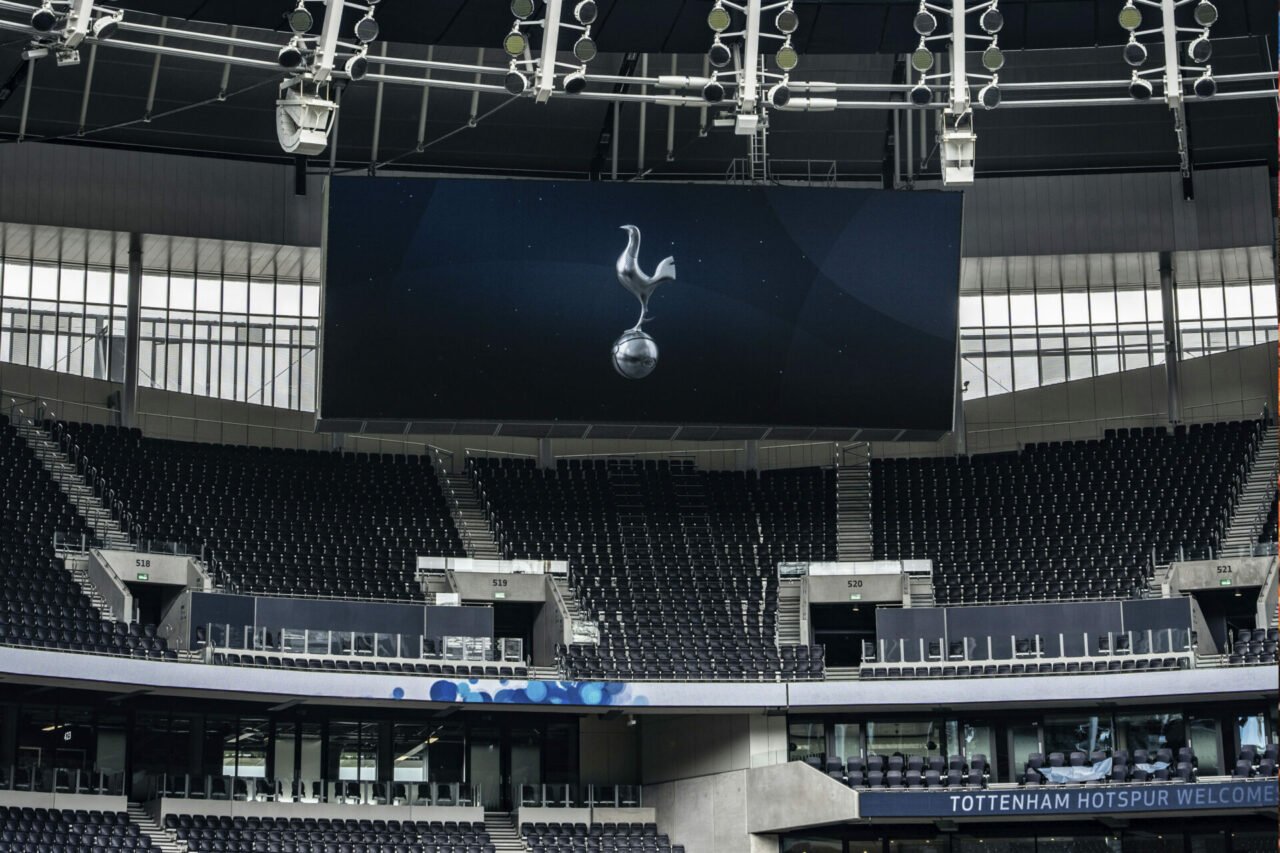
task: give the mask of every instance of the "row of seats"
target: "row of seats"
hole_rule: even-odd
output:
[[[880,756],[854,757],[843,763],[839,757],[828,757],[824,763],[820,756],[811,756],[805,759],[810,765],[823,770],[831,777],[856,788],[917,788],[922,786],[932,788],[981,788],[987,786],[990,774],[988,759],[984,754],[976,754],[967,759],[956,754],[945,760],[942,756]]]
[[[1280,628],[1261,628],[1259,629],[1238,629],[1232,641],[1227,660],[1230,665],[1243,665],[1274,664],[1280,661],[1278,650],[1280,646]]]
[[[376,660],[356,658],[342,658],[292,657],[263,653],[241,652],[215,652],[212,656],[212,663],[222,665],[240,665],[303,669],[332,672],[365,672],[411,674],[435,677],[446,677],[500,679],[524,679],[528,677],[528,667],[509,665],[482,665],[423,663],[394,660]]]
[[[1108,430],[1102,440],[1031,444],[1021,451],[946,458],[885,459],[872,461],[873,549],[877,559],[934,559],[935,596],[941,604],[1007,600],[1138,596],[1147,582],[1150,564],[1209,557],[1222,541],[1229,518],[1265,430],[1261,421],[1246,421],[1161,429]]]
[[[1187,782],[1196,781],[1196,760],[1191,747],[1180,747],[1177,752],[1176,761],[1172,749],[1162,748],[1152,753],[1144,749],[1135,749],[1131,754],[1126,750],[1116,750],[1110,754],[1112,763],[1109,775],[1091,782],[1097,785],[1105,782],[1122,783],[1177,780]],[[1050,753],[1047,758],[1041,753],[1031,753],[1026,763],[1022,781],[1026,785],[1040,785],[1049,784],[1039,768],[1087,767],[1103,761],[1109,756],[1105,750],[1090,752],[1074,751],[1068,754],[1058,752]]]
[[[560,663],[569,678],[770,680],[821,677],[820,655],[796,654],[789,660],[777,646],[777,563],[836,559],[834,470],[813,468],[756,473],[699,470],[690,460],[561,460],[555,469],[540,469],[529,460],[471,458],[467,467],[506,558],[568,560],[571,584],[582,612],[599,626],[600,644],[564,648]]]
[[[1233,778],[1249,778],[1276,777],[1280,748],[1274,742],[1262,748],[1255,745],[1246,745],[1241,749],[1232,771]]]
[[[860,679],[940,678],[1027,675],[1044,675],[1186,669],[1191,668],[1188,655],[1177,656],[1128,657],[1100,660],[1019,662],[994,664],[990,663],[948,664],[941,663],[877,665],[862,667],[859,672]]]
[[[197,853],[494,853],[495,848],[483,823],[444,821],[348,820],[319,818],[223,817],[169,814],[165,817],[164,828],[169,838],[185,843],[188,850]]]
[[[142,536],[205,548],[211,560],[241,591],[419,600],[423,595],[414,577],[418,555],[463,556],[463,550],[434,468],[425,457],[289,450],[147,439],[136,429],[61,422],[51,425],[85,471],[91,467],[128,511],[132,527]]]
[[[587,823],[526,822],[520,824],[520,835],[528,849],[534,853],[613,853],[617,851],[638,851],[642,853],[685,853],[681,845],[672,845],[668,836],[658,832],[656,825],[651,823]]]
[[[102,853],[109,851],[152,851],[152,840],[124,813],[64,809],[0,806],[0,850],[21,853]]]

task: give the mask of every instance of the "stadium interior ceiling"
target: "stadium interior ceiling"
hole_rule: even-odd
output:
[[[1114,4],[1103,0],[1037,0],[1000,4],[1006,20],[1000,44],[1010,57],[1000,75],[1002,85],[1064,81],[1110,81],[1111,88],[1040,89],[1007,94],[1001,108],[975,111],[975,130],[980,136],[977,173],[983,176],[1177,169],[1180,161],[1172,113],[1158,98],[1140,105],[1124,98],[1129,69],[1120,55],[1126,33],[1116,24]],[[21,37],[9,30],[0,41],[0,136],[13,140],[19,133],[28,72],[33,72],[25,138],[272,160],[283,159],[274,134],[275,87],[268,82],[279,73],[212,62],[104,46],[94,61],[61,68],[21,60]],[[419,87],[377,84],[371,79],[347,86],[342,96],[335,150],[313,159],[309,169],[326,170],[331,156],[340,169],[361,171],[394,158],[385,168],[445,172],[577,177],[611,172],[612,107],[607,101],[554,98],[544,104],[503,94],[432,90],[422,140],[418,128],[422,96]],[[776,176],[819,183],[849,181],[894,184],[936,181],[941,176],[933,111],[842,110],[826,113],[772,112],[768,152]],[[914,42],[912,2],[827,2],[800,2],[799,75],[839,83],[903,83]],[[712,124],[717,110],[669,109],[628,103],[620,109],[618,173],[621,178],[723,179],[737,159],[748,157],[748,139]],[[708,37],[703,0],[602,1],[594,34],[601,52],[590,69],[612,75],[700,74]],[[370,53],[452,62],[502,64],[501,39],[511,24],[507,4],[439,0],[410,6],[393,0],[378,6],[381,37]],[[1186,104],[1191,169],[1250,163],[1276,164],[1274,126],[1263,101],[1218,99]],[[172,25],[204,32],[282,42],[288,30],[273,3],[124,0],[131,21]],[[1266,0],[1223,0],[1213,34],[1215,75],[1275,72],[1275,11]],[[1111,98],[1112,103],[1064,108],[1017,108],[1016,99],[1082,97]],[[221,52],[224,47],[169,36],[167,46]],[[894,169],[895,144],[916,155]],[[619,83],[614,90],[634,95],[641,87]],[[153,33],[129,33],[131,41],[155,40]],[[20,20],[14,3],[0,17]],[[1251,85],[1223,82],[1223,93]]]

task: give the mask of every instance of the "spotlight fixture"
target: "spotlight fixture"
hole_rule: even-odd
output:
[[[1142,11],[1134,4],[1133,0],[1128,0],[1120,11],[1118,17],[1119,24],[1124,29],[1131,32],[1135,31],[1141,27],[1143,18]]]
[[[536,10],[536,0],[512,0],[511,5],[511,12],[517,19],[524,20],[529,18]]]
[[[1003,67],[1005,60],[1002,52],[994,41],[982,52],[982,65],[989,71],[994,72],[999,70]]]
[[[513,66],[507,73],[504,80],[504,85],[507,92],[514,96],[522,95],[528,88],[529,82],[527,77]]]
[[[785,35],[791,35],[799,28],[799,17],[792,7],[788,6],[779,12],[775,20],[775,25],[779,32]]]
[[[986,110],[995,109],[1001,103],[1001,92],[998,85],[998,81],[994,79],[979,91],[978,100]]]
[[[518,27],[513,27],[510,33],[504,38],[503,45],[504,50],[510,57],[517,57],[523,54],[528,46],[527,40]]]
[[[1217,85],[1215,80],[1212,75],[1212,68],[1206,67],[1204,73],[1193,82],[1193,90],[1196,96],[1200,98],[1209,98],[1215,95],[1217,91]]]
[[[1207,31],[1192,41],[1188,47],[1188,55],[1191,60],[1197,64],[1203,64],[1209,61],[1212,55],[1212,46]]]
[[[110,14],[98,18],[92,25],[93,36],[99,40],[106,40],[112,38],[119,30],[120,24],[123,19],[123,10],[118,10]]]
[[[377,39],[380,31],[378,23],[370,11],[358,20],[354,26],[354,33],[356,40],[362,44],[367,44],[372,42]]]
[[[304,57],[300,40],[296,38],[280,49],[278,56],[278,62],[281,67],[288,69],[295,69],[302,65]]]
[[[704,86],[702,92],[703,98],[709,103],[719,103],[723,101],[725,96],[725,87],[718,81],[713,79]]]
[[[912,103],[917,106],[926,106],[933,102],[933,94],[931,89],[923,80],[910,90],[910,99]]]
[[[587,82],[585,68],[571,73],[564,78],[563,83],[564,91],[570,94],[578,94],[585,90]]]
[[[305,7],[305,0],[300,0],[294,10],[288,13],[286,17],[289,28],[296,34],[300,34],[308,32],[312,27],[314,23],[314,19],[312,13]]]
[[[983,12],[979,19],[979,24],[986,33],[993,35],[999,32],[1003,28],[1004,20],[1003,15],[996,6],[992,6]]]
[[[575,43],[573,47],[573,54],[578,61],[583,64],[587,64],[597,56],[598,49],[593,39],[588,35],[584,34]]]
[[[916,32],[922,36],[929,36],[937,29],[937,20],[936,16],[922,5],[914,18],[913,25]]]
[[[708,52],[708,58],[711,65],[718,68],[728,65],[732,58],[732,54],[728,47],[721,42],[717,36]]]
[[[30,47],[21,51],[21,60],[28,61],[42,59],[48,57],[50,50],[46,47]]]
[[[54,54],[57,67],[74,66],[80,64],[81,59],[79,50],[73,49],[56,49]]]
[[[1139,75],[1137,71],[1134,71],[1129,86],[1129,93],[1132,98],[1139,101],[1147,101],[1152,97],[1153,89],[1152,84],[1147,80]]]
[[[1132,35],[1123,49],[1123,57],[1127,64],[1135,67],[1142,66],[1146,61],[1148,57],[1148,49]]]
[[[911,59],[912,68],[921,73],[927,72],[933,67],[935,59],[931,50],[922,43],[912,54]]]
[[[596,0],[580,0],[574,9],[574,14],[579,23],[585,25],[589,25],[597,21],[599,9]]]
[[[767,94],[768,101],[775,107],[784,107],[791,101],[791,93],[787,82],[781,82],[772,87]]]
[[[55,13],[49,0],[45,0],[40,7],[31,14],[30,23],[32,28],[39,32],[49,32],[54,28],[58,20],[58,15]]]
[[[1193,12],[1193,16],[1196,24],[1202,27],[1209,27],[1216,23],[1218,19],[1218,11],[1215,5],[1209,0],[1200,0]]]
[[[788,40],[777,52],[775,56],[775,61],[779,69],[785,72],[789,72],[793,70],[798,66],[799,58],[798,53]]]
[[[345,64],[345,71],[353,81],[358,81],[363,79],[368,73],[368,61],[366,56],[363,52],[350,57]]]
[[[717,33],[723,33],[732,25],[732,18],[728,9],[722,3],[718,2],[710,11],[707,18],[707,23],[711,30]]]

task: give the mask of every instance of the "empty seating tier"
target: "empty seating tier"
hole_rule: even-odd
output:
[[[494,848],[482,822],[430,821],[350,819],[180,815],[168,814],[164,820],[164,829],[170,837],[185,844],[189,853],[493,853]]]
[[[149,629],[105,619],[55,555],[55,533],[77,542],[88,526],[6,418],[0,415],[0,502],[5,507],[0,522],[0,540],[6,544],[0,551],[0,641],[6,644],[157,658],[166,652],[164,641]]]
[[[523,822],[520,827],[521,836],[531,853],[674,853],[685,853],[681,845],[672,846],[667,836],[657,832],[656,824],[646,823],[594,823],[589,825],[583,823]]]
[[[529,460],[469,459],[470,470],[506,557],[568,560],[571,582],[582,611],[599,624],[600,645],[570,647],[563,659],[570,677],[774,680],[786,671],[805,677],[822,672],[821,652],[805,647],[780,650],[776,643],[777,562],[836,559],[834,470],[812,468],[756,473],[699,470],[688,460],[561,460],[555,469],[540,469]]]
[[[933,559],[936,597],[939,603],[1139,596],[1153,566],[1177,559],[1208,559],[1221,542],[1239,491],[1260,443],[1261,421],[1199,424],[1170,431],[1152,428],[1109,430],[1102,440],[1027,445],[1023,451],[960,457],[873,460],[872,472],[874,552],[879,559]]]
[[[206,548],[206,556],[244,592],[420,600],[422,593],[414,578],[417,556],[462,556],[463,550],[432,465],[423,457],[300,451],[183,442],[145,438],[138,431],[95,425],[59,424],[82,463],[98,470],[129,512],[133,531],[147,538]]]
[[[108,850],[118,853],[152,850],[152,840],[124,813],[81,810],[0,806],[0,850],[18,853],[104,853]]]

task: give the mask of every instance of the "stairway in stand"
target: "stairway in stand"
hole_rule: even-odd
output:
[[[778,599],[778,613],[776,625],[776,644],[780,647],[786,645],[799,645],[805,642],[800,636],[800,612],[801,578],[783,578],[779,580]]]
[[[502,554],[471,479],[468,475],[448,473],[447,462],[437,453],[435,464],[438,479],[467,556],[475,559],[490,560],[502,560]]]
[[[171,838],[159,823],[138,803],[129,802],[127,808],[129,819],[140,826],[141,832],[150,838],[152,843],[151,850],[158,850],[164,853],[183,853],[186,849],[185,843],[180,843]]]
[[[113,549],[130,550],[134,548],[127,533],[122,530],[109,509],[102,502],[55,439],[42,427],[30,423],[16,425],[16,430],[58,486],[67,496],[79,515],[84,518],[104,547]]]
[[[1249,470],[1238,502],[1233,512],[1220,552],[1221,556],[1250,556],[1266,519],[1276,493],[1278,464],[1280,466],[1280,446],[1277,442],[1276,430],[1273,426],[1264,432],[1259,440],[1258,451]]]
[[[871,471],[869,445],[851,448],[837,469],[836,478],[837,500],[837,553],[839,561],[864,561],[873,559]]]
[[[513,813],[486,811],[484,818],[485,828],[496,853],[524,853],[528,850],[519,833]]]

